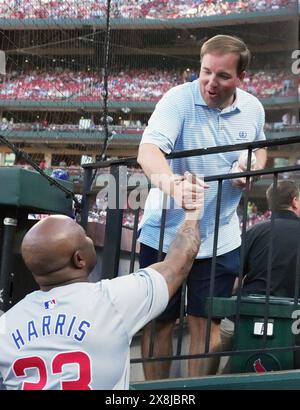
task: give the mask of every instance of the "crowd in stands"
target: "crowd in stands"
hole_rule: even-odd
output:
[[[255,203],[250,201],[249,201],[248,205],[246,227],[248,228],[256,224],[271,218],[271,212],[268,210],[263,211],[259,211]],[[89,213],[89,222],[96,222],[102,224],[106,224],[106,210],[94,207]],[[128,228],[132,229],[134,225],[134,213],[130,210],[125,210],[123,214],[122,227]],[[143,213],[143,209],[139,213],[139,221],[141,220]],[[240,227],[242,231],[242,217],[240,214]]]
[[[89,211],[88,220],[88,222],[96,222],[102,224],[106,224],[106,211],[104,210],[98,210],[94,209]],[[123,212],[122,226],[125,228],[133,229],[134,225],[135,216],[133,212],[129,210]],[[142,209],[139,213],[139,222],[140,222],[143,215]]]
[[[27,122],[15,122],[12,118],[9,120],[5,117],[0,118],[0,131],[37,131],[68,132],[72,133],[80,131],[91,132],[104,132],[104,125],[96,125],[93,123],[90,127],[85,129],[81,129],[79,124],[61,124],[49,123],[45,124],[45,121],[37,121],[33,123]],[[115,134],[141,134],[145,128],[145,124],[140,124],[142,122],[138,121],[133,125],[128,126],[124,125],[111,125],[110,127],[111,131]]]
[[[271,218],[271,214],[270,210],[260,211],[258,211],[258,207],[257,206],[254,202],[250,201],[248,203],[247,212],[247,216],[246,227],[248,228],[258,223],[262,222]],[[239,216],[240,220],[240,227],[242,231],[242,228],[243,223],[242,220],[242,213],[241,211]]]
[[[86,101],[95,101],[102,99],[103,91],[103,83],[98,73],[94,72],[74,72],[70,70],[58,70],[45,72],[37,70],[24,74],[19,74],[13,71],[0,85],[0,99],[20,99],[43,100],[63,100]],[[174,71],[162,71],[161,70],[131,70],[110,75],[108,84],[109,90],[109,99],[115,101],[157,101],[171,87],[182,82],[181,73]]]
[[[51,71],[36,70],[28,73],[11,72],[0,83],[0,99],[16,99],[64,101],[98,101],[102,99],[103,91],[103,83],[98,73],[90,71],[84,72],[58,69]],[[109,77],[108,85],[109,101],[117,101],[156,102],[163,96],[168,89],[184,81],[182,72],[174,70],[160,70],[148,68],[150,69],[134,69],[112,73]],[[242,87],[259,98],[267,98],[279,96],[297,96],[297,88],[300,83],[300,76],[296,84],[296,77],[285,71],[262,71],[248,72]]]
[[[259,98],[268,98],[278,96],[292,96],[297,94],[297,85],[295,79],[292,78],[289,73],[283,71],[279,72],[274,72],[261,71],[254,73],[248,73],[245,78],[242,88]],[[300,83],[298,78],[298,84]]]
[[[247,228],[251,227],[251,226],[256,224],[267,220],[270,219],[271,215],[271,212],[268,210],[264,211],[266,212],[258,213],[251,213],[247,218],[247,225],[246,223]]]
[[[0,121],[0,131],[35,131],[39,132],[41,131],[64,132],[68,132],[72,133],[81,131],[79,124],[56,124],[52,123],[45,125],[43,121],[31,123],[27,122],[14,122],[13,119],[8,120],[5,116]],[[265,131],[273,132],[290,131],[299,130],[300,124],[297,120],[296,115],[291,115],[291,122],[287,123],[280,121],[272,123],[266,122],[265,125]],[[146,125],[139,123],[141,124],[128,126],[124,125],[111,125],[110,130],[115,134],[130,134],[141,135]],[[97,125],[93,124],[91,128],[83,130],[86,132],[104,132],[104,125]]]
[[[259,12],[277,10],[281,8],[290,7],[296,4],[296,0],[248,0],[246,1],[202,0],[112,0],[111,5],[111,18],[123,19],[132,18],[137,19],[141,18],[152,19],[170,19],[202,17],[221,15],[227,15],[233,13]],[[21,20],[26,19],[99,19],[106,17],[107,0],[50,0],[41,2],[40,0],[0,0],[0,18]]]
[[[281,121],[277,121],[272,123],[266,122],[265,125],[265,130],[266,132],[270,131],[273,132],[294,131],[299,131],[300,127],[300,123],[297,120],[297,118],[295,114],[291,114],[290,112],[286,112],[282,117]]]

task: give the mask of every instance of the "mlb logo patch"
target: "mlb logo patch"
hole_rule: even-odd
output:
[[[45,309],[51,309],[55,308],[57,304],[56,299],[54,299],[44,302],[44,305]]]

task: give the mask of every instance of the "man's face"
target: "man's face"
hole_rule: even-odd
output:
[[[212,54],[206,54],[203,56],[199,78],[201,95],[207,105],[211,108],[218,108],[222,109],[232,104],[234,100],[235,89],[240,85],[244,77],[244,72],[238,75],[237,70],[238,60],[238,56],[233,53],[222,54],[218,53],[214,53]]]
[[[295,197],[293,205],[294,205],[295,212],[298,217],[300,217],[300,194],[296,197]]]

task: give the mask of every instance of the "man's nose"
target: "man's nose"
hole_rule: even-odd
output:
[[[215,75],[211,75],[209,79],[209,85],[213,85],[213,86],[217,85],[217,79]]]

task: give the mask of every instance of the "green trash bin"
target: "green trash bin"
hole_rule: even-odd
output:
[[[299,367],[298,353],[292,349],[283,351],[263,352],[262,350],[270,348],[291,347],[296,345],[298,341],[298,336],[292,332],[292,326],[295,319],[292,315],[294,311],[300,310],[300,304],[295,305],[293,299],[276,297],[270,297],[267,312],[268,319],[266,340],[264,340],[264,318],[266,311],[266,297],[262,295],[253,295],[241,298],[240,311],[240,318],[239,325],[236,324],[233,339],[233,350],[261,350],[256,353],[249,353],[232,355],[230,359],[230,368],[232,373],[256,372],[261,373],[269,371],[275,371],[293,369]],[[230,298],[213,298],[212,312],[214,317],[228,317],[234,320],[237,310],[237,297]]]

